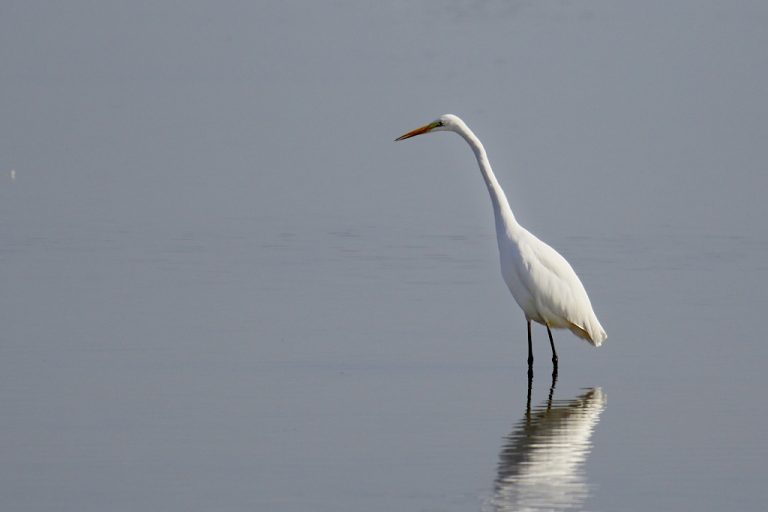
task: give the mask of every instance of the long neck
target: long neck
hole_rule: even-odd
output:
[[[465,139],[472,149],[476,157],[483,178],[489,192],[494,212],[495,224],[497,235],[504,233],[510,234],[519,226],[510,207],[506,195],[495,177],[485,150],[481,142],[473,132],[465,125],[459,127],[457,133]]]

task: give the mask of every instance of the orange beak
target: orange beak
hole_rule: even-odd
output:
[[[439,126],[439,122],[433,122],[418,128],[403,135],[394,140],[399,141],[403,140],[422,134],[427,133],[438,126]]]

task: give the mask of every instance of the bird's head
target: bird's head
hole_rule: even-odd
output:
[[[409,132],[396,139],[396,141],[404,140],[421,134],[439,131],[457,131],[458,128],[465,123],[457,116],[452,114],[444,114],[432,122]]]

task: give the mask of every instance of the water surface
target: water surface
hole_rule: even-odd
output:
[[[0,500],[3,510],[439,511],[548,509],[611,510],[760,510],[765,502],[767,346],[761,320],[768,305],[766,135],[766,9],[760,1],[724,6],[715,2],[488,2],[227,3],[61,4],[6,3],[0,20],[0,57],[5,95],[0,125]],[[582,278],[609,338],[599,350],[559,330],[560,379],[552,390],[547,332],[534,327],[535,379],[527,382],[525,322],[500,278],[490,205],[470,150],[454,135],[438,134],[395,144],[393,138],[445,112],[459,113],[482,138],[519,221],[566,256]]]

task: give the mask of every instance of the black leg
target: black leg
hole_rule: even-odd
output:
[[[553,376],[556,376],[558,369],[558,358],[555,347],[552,334],[550,329],[547,324],[547,330],[551,346],[552,352],[553,374]]]
[[[549,392],[547,404],[547,408],[548,412],[550,410],[552,405],[553,395],[557,381],[557,372],[556,367],[552,374],[552,378],[551,385]]]
[[[530,379],[533,374],[533,362],[532,343],[531,324],[531,320],[527,318],[528,342],[528,374]]]
[[[529,371],[528,376],[527,402],[526,403],[526,420],[530,422],[531,414],[531,401],[532,389],[533,375],[531,371]]]

